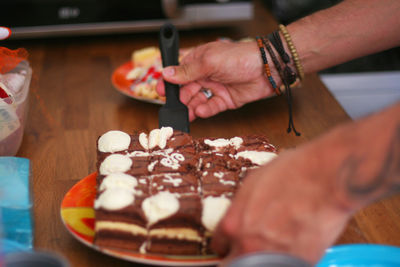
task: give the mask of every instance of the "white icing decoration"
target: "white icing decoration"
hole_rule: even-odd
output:
[[[105,158],[105,159],[101,164],[99,170],[100,170],[100,174],[105,175],[111,174],[114,173],[122,173],[130,169],[130,168],[132,164],[132,160],[128,157],[124,155],[118,154],[112,154]]]
[[[209,173],[206,171],[204,173],[203,171],[203,176],[205,176]]]
[[[179,168],[180,166],[179,161],[184,161],[185,159],[183,155],[179,153],[173,153],[173,154],[165,156],[163,159],[161,159],[160,163],[166,167],[167,167],[171,168],[175,170]]]
[[[170,175],[166,174],[165,177],[164,182],[171,183],[172,183],[174,187],[178,187],[182,182],[182,178],[174,178]]]
[[[233,181],[225,180],[222,179],[218,181],[220,182],[220,183],[224,185],[230,185],[234,186],[237,184]]]
[[[243,139],[239,137],[235,137],[231,138],[229,142],[230,142],[230,146],[231,145],[236,149],[240,148],[241,144],[243,143]]]
[[[225,147],[229,145],[230,143],[230,141],[226,139],[222,138],[221,138],[214,140],[206,139],[205,138],[204,143],[210,146],[218,148]]]
[[[147,219],[149,226],[159,221],[172,215],[178,211],[179,207],[179,202],[176,196],[167,191],[164,191],[145,199],[142,204],[142,208]]]
[[[139,183],[143,184],[147,184],[147,183],[145,179],[141,179],[140,178]]]
[[[203,161],[204,160],[200,157],[199,161],[198,162],[197,169],[196,167],[197,171],[200,171],[201,166]]]
[[[178,153],[173,153],[172,155],[171,153],[171,158],[172,158],[177,161],[184,161],[185,159],[185,158],[182,154]]]
[[[153,171],[156,164],[157,164],[158,160],[157,160],[153,162],[148,165],[148,171],[151,172]]]
[[[135,199],[133,192],[133,190],[129,190],[122,188],[116,187],[118,188],[111,188],[106,190],[101,194],[100,195],[98,199],[96,199],[94,205],[95,209],[103,208],[107,210],[118,210],[126,207],[133,203]]]
[[[216,172],[215,171],[214,176],[218,178],[223,178],[224,177],[224,173],[222,172]]]
[[[128,156],[131,157],[143,157],[150,156],[150,153],[142,151],[134,151],[130,153],[125,154]]]
[[[167,141],[173,134],[173,128],[171,127],[162,127],[160,130],[160,136],[158,146],[162,149],[164,149],[167,143]]]
[[[148,148],[151,149],[152,149],[158,145],[160,136],[160,129],[154,129],[150,132],[149,137],[149,141]]]
[[[146,133],[140,133],[139,138],[139,142],[142,147],[146,150],[150,149],[149,148],[148,143],[149,143],[148,138]]]
[[[149,136],[148,147],[150,149],[156,148],[154,147],[158,146],[162,149],[164,149],[166,146],[168,140],[173,134],[173,128],[171,127],[163,127],[160,129],[154,129],[150,132]]]
[[[142,254],[146,254],[147,241],[145,241],[140,247],[139,252]]]
[[[98,150],[102,152],[113,152],[122,151],[128,149],[130,144],[131,140],[130,136],[126,133],[121,131],[112,130],[107,132],[100,137],[98,141]]]
[[[168,149],[155,151],[151,154],[154,155],[167,156],[173,152],[173,148],[170,148]]]
[[[104,178],[99,188],[101,191],[118,187],[123,188],[129,189],[133,189],[136,187],[138,183],[136,178],[130,175],[122,173],[115,173],[109,175]]]
[[[236,160],[238,157],[242,157],[248,159],[253,163],[258,165],[262,165],[265,164],[273,159],[278,155],[272,152],[258,151],[241,151],[243,152],[238,152],[236,155]]]
[[[231,203],[232,202],[228,199],[224,197],[216,197],[210,196],[204,199],[203,200],[203,208],[201,220],[206,229],[212,232],[218,224],[219,222],[225,214],[227,210]]]

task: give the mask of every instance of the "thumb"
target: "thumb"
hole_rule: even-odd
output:
[[[177,84],[186,84],[203,78],[206,76],[206,72],[205,68],[200,65],[201,64],[195,62],[191,62],[191,63],[184,64],[177,66],[169,66],[163,69],[162,74],[164,79],[169,82]]]

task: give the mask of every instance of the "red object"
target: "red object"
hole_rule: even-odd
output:
[[[3,98],[8,98],[9,96],[7,92],[1,87],[0,88],[0,98],[5,99]]]
[[[21,61],[26,60],[27,60],[28,56],[28,52],[23,48],[20,48],[13,50],[4,47],[0,47],[0,73],[6,73],[15,68]]]

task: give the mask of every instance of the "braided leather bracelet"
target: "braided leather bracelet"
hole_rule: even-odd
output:
[[[296,73],[288,65],[290,62],[290,58],[284,49],[283,44],[278,31],[276,31],[271,34],[267,35],[270,42],[275,48],[285,65],[282,72],[283,77],[282,81],[285,86],[288,106],[289,116],[289,123],[287,131],[289,133],[292,129],[297,136],[301,135],[295,128],[293,120],[292,101],[291,87],[290,85],[296,81]]]

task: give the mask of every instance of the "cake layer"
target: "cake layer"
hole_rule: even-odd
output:
[[[100,195],[95,202],[95,227],[97,227],[97,223],[105,221],[110,222],[119,222],[127,224],[132,224],[146,229],[148,223],[147,218],[142,208],[142,204],[145,198],[146,200],[148,195],[136,196],[132,202],[127,205],[123,207],[116,207],[115,209],[111,209],[107,206],[102,205],[98,202],[103,201],[111,201],[102,199]],[[112,195],[113,199],[118,199],[119,194]]]
[[[96,233],[94,242],[97,246],[101,247],[117,249],[122,249],[134,251],[139,251],[143,243],[145,243],[148,237],[144,235],[132,235],[131,232],[125,231],[121,231],[117,229],[113,228],[109,229],[100,229],[95,229]]]
[[[195,242],[184,240],[170,239],[162,238],[158,239],[154,237],[151,242],[146,249],[146,252],[151,253],[155,253],[173,255],[200,255],[202,251],[202,242]]]

